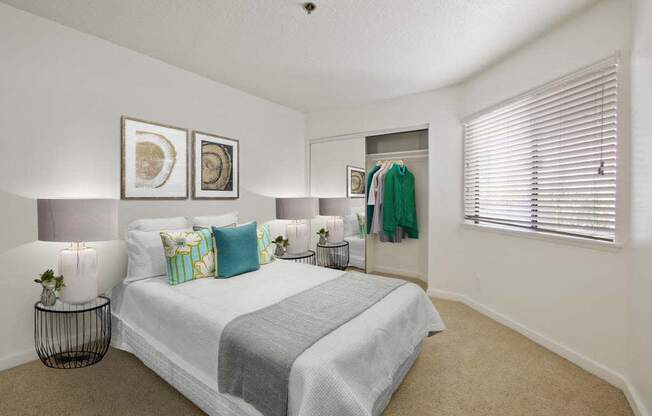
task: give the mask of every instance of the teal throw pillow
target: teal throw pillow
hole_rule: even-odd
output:
[[[257,224],[254,222],[251,223],[236,227],[230,228],[222,228],[212,227],[213,234],[215,239],[217,258],[217,273],[218,277],[225,278],[260,269],[257,236]]]

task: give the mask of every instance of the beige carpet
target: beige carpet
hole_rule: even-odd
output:
[[[507,328],[485,317],[460,303],[435,300],[436,304],[449,329],[425,341],[422,354],[389,404],[385,415],[473,416],[478,415],[519,416],[559,415],[578,416],[608,416],[633,415],[622,392]],[[0,415],[199,415],[203,413],[130,354],[112,349],[102,362],[92,367],[75,370],[51,370],[36,361],[0,373]]]

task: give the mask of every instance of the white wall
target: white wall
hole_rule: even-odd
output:
[[[622,111],[627,115],[629,58],[631,38],[632,11],[630,1],[611,0],[601,2],[456,88],[415,95],[362,107],[309,113],[307,127],[310,138],[404,126],[430,122],[430,241],[429,286],[441,295],[453,293],[521,329],[621,388],[629,365],[627,357],[630,285],[629,245],[617,251],[606,251],[542,240],[475,230],[462,227],[462,150],[461,120],[464,116],[609,56],[620,49],[623,56]],[[624,238],[628,233],[628,179],[629,119],[622,117],[621,194],[626,197],[620,207]]]
[[[631,314],[629,346],[629,374],[632,383],[638,393],[639,399],[647,408],[648,412],[652,411],[652,3],[648,0],[638,0],[637,4],[632,59],[632,116],[632,207],[631,211],[633,275],[631,285]]]
[[[626,248],[616,252],[609,252],[466,230],[462,234],[468,247],[481,258],[467,269],[463,287],[444,276],[443,286],[466,294],[481,303],[543,334],[581,354],[622,374],[626,369],[627,306],[629,290]],[[464,86],[464,115],[472,113],[611,55],[618,50],[622,52],[621,79],[627,80],[630,43],[631,7],[629,2],[613,0],[603,2],[469,81]],[[619,189],[620,196],[628,195],[628,117],[621,117]],[[619,206],[621,215],[619,229],[628,231],[627,216],[621,216],[629,210],[628,198],[624,198]],[[624,105],[628,100],[628,82],[622,82],[620,92]],[[507,261],[513,255],[518,261]]]
[[[236,201],[122,201],[120,205],[121,227],[134,218],[217,213],[238,209],[242,219],[268,220],[274,217],[273,196],[303,196],[305,192],[305,120],[303,114],[241,92],[104,41],[0,4],[0,134],[0,214],[3,232],[0,237],[0,261],[3,265],[0,281],[0,364],[1,369],[33,356],[33,304],[41,291],[31,280],[40,272],[55,265],[60,244],[36,242],[36,211],[34,199],[40,197],[96,197],[119,198],[120,115],[125,115],[237,138],[241,147],[241,198]],[[124,252],[121,242],[95,244],[99,251],[101,285],[105,289],[124,275]]]

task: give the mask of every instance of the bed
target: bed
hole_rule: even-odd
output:
[[[225,326],[237,317],[276,303],[288,297],[340,276],[344,272],[286,261],[276,260],[255,271],[228,279],[200,279],[175,286],[168,285],[164,276],[120,284],[111,291],[113,322],[112,346],[132,353],[209,415],[236,416],[261,416],[260,412],[241,399],[218,391],[217,374],[219,340]],[[380,415],[418,355],[422,341],[428,334],[443,331],[444,325],[433,305],[420,287],[410,283],[399,287],[365,311],[321,339],[301,354],[292,365],[289,378],[287,414],[292,416],[317,415]]]

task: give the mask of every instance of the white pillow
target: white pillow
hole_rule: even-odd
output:
[[[124,281],[131,282],[157,276],[166,275],[166,263],[160,233],[164,232],[193,231],[188,228],[176,228],[174,229],[161,229],[144,231],[137,229],[132,229],[128,230],[126,240],[128,259],[127,275]],[[154,223],[150,223],[145,228],[156,225]],[[182,225],[180,221],[176,225]],[[187,226],[187,222],[183,223]],[[167,224],[175,225],[174,223]]]
[[[128,231],[134,230],[147,231],[176,230],[189,228],[190,226],[187,219],[183,217],[171,217],[167,218],[141,219],[131,222],[128,226]]]
[[[229,226],[234,226],[238,224],[238,211],[216,216],[198,216],[187,218],[192,224],[192,226],[197,226],[210,228],[212,226],[220,227]]]

